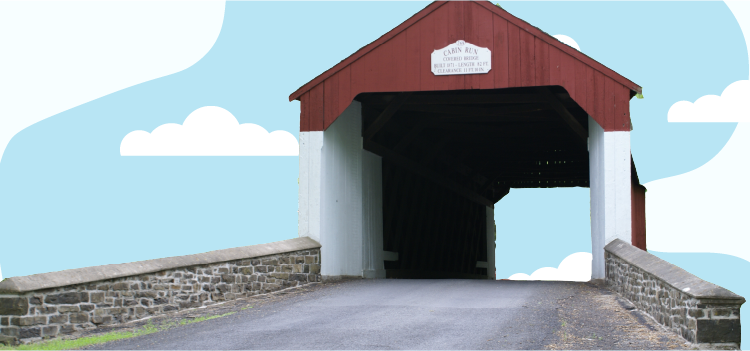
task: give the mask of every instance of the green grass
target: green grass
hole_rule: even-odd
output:
[[[111,332],[98,335],[80,338],[73,340],[54,339],[47,341],[11,347],[0,345],[0,350],[63,350],[76,349],[92,345],[102,344],[107,342],[150,334],[160,331],[168,330],[178,325],[185,325],[228,316],[237,312],[230,312],[225,314],[201,317],[190,320],[184,319],[177,322],[166,323],[158,326],[153,325],[151,321],[142,327],[131,332]]]

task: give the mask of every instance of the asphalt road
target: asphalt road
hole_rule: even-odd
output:
[[[556,300],[570,297],[570,290],[560,288],[563,282],[521,282],[470,280],[363,280],[329,285],[306,294],[244,310],[230,316],[178,327],[166,331],[96,346],[97,349],[368,349],[540,349],[555,339],[555,332],[560,328]]]

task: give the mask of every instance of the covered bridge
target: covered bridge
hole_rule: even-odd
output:
[[[642,91],[639,86],[596,61],[488,1],[435,2],[295,91],[289,99],[301,101],[300,128],[299,234],[321,242],[322,276],[403,277],[457,277],[494,279],[494,205],[513,188],[589,187],[591,195],[592,279],[604,279],[604,246],[619,237],[645,250],[645,189],[639,184],[630,152],[630,99]]]

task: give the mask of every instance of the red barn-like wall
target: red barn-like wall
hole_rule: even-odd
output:
[[[607,131],[627,131],[631,129],[629,110],[629,98],[642,91],[639,86],[585,55],[487,1],[444,1],[432,3],[400,25],[295,91],[289,100],[301,100],[300,131],[321,131],[327,129],[359,93],[375,92],[402,92],[482,89],[558,85],[564,87],[573,99]],[[459,40],[464,40],[477,46],[490,48],[492,55],[492,68],[488,74],[435,76],[430,70],[430,54]]]

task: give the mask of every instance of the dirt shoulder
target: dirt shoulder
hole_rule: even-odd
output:
[[[558,302],[560,306],[558,310],[559,322],[561,327],[557,334],[558,339],[544,347],[553,350],[571,349],[582,350],[595,350],[610,349],[629,350],[633,349],[646,350],[669,350],[692,349],[692,345],[679,336],[667,330],[642,311],[635,309],[633,305],[607,288],[590,283],[575,284],[573,295]]]

